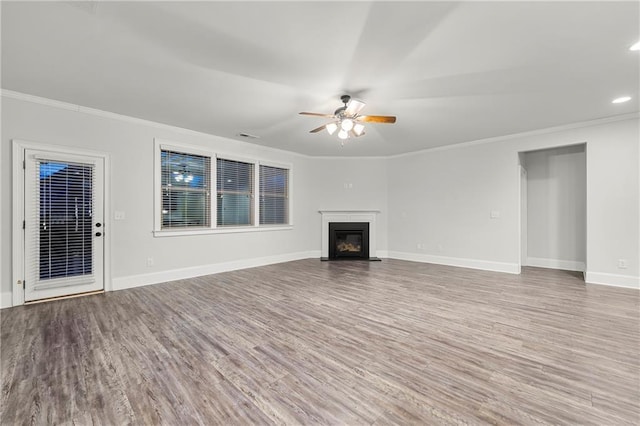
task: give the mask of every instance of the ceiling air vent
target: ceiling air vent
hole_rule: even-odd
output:
[[[246,133],[242,132],[244,133],[239,133],[238,135],[245,138],[254,139],[259,139],[260,137],[256,135],[248,134],[250,133]]]

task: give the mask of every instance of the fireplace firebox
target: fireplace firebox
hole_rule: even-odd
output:
[[[369,222],[329,222],[329,260],[369,260]]]

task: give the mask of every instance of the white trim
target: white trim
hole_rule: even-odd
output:
[[[615,122],[640,118],[640,111],[634,113],[624,114],[608,117],[585,121],[534,130],[532,131],[516,133],[476,140],[463,142],[423,149],[421,150],[386,156],[387,159],[394,158],[398,158],[430,152],[445,151],[447,150],[487,144],[508,140],[548,134],[569,130],[590,127]],[[580,144],[585,142],[575,143]]]
[[[585,274],[585,282],[588,284],[604,285],[618,287],[637,289],[640,289],[640,277],[627,275],[622,275],[587,271]]]
[[[189,154],[207,157],[214,159],[216,156],[216,151],[211,150],[204,148],[200,146],[180,143],[171,141],[164,139],[158,138],[154,138],[154,146],[156,150],[160,151],[165,150],[182,153],[187,150]]]
[[[292,230],[294,226],[288,225],[264,225],[260,226],[250,225],[243,227],[221,227],[202,229],[180,229],[154,230],[153,233],[154,237],[171,237],[193,235],[200,235],[221,234],[234,233],[257,232],[279,231],[286,230]]]
[[[563,270],[585,272],[585,262],[554,259],[541,258],[529,257],[529,255],[526,259],[526,265],[535,267],[555,269]]]
[[[263,166],[282,169],[290,170],[292,168],[292,164],[290,163],[286,163],[276,162],[265,160],[258,160],[258,165]]]
[[[159,129],[168,130],[187,135],[211,138],[222,138],[245,144],[254,147],[260,147],[268,151],[285,153],[291,155],[304,158],[323,159],[368,160],[397,158],[427,152],[431,152],[465,147],[475,145],[485,144],[512,139],[539,135],[574,129],[594,126],[614,122],[640,118],[640,112],[618,115],[529,131],[476,140],[457,143],[397,154],[376,156],[314,156],[272,147],[251,143],[238,139],[216,135],[152,121],[101,110],[14,91],[3,89],[0,92],[0,96],[17,100],[39,104],[125,122],[149,126]]]
[[[352,210],[331,210],[321,209],[323,210],[318,210],[319,213],[324,214],[336,214],[343,215],[358,214],[379,213],[382,211],[380,210],[373,209],[363,210],[358,209]]]
[[[405,252],[389,251],[388,256],[390,258],[402,260],[443,265],[450,266],[467,268],[506,273],[515,274],[520,274],[519,263],[512,263],[489,261],[475,259],[457,258]]]
[[[246,144],[246,146],[257,147],[273,152],[278,152],[305,158],[310,158],[311,156],[292,151],[285,150],[247,142],[243,140],[202,132],[148,120],[115,113],[65,102],[4,89],[0,90],[0,96],[21,101],[33,103],[86,114],[119,121],[147,126],[162,130],[166,130],[190,136],[227,139],[239,143]]]
[[[322,216],[321,221],[321,258],[329,258],[329,222],[365,222],[369,223],[369,253],[370,257],[377,257],[377,232],[376,217],[380,210],[319,210]]]
[[[387,250],[377,250],[376,256],[379,258],[389,258],[389,251]]]
[[[248,259],[239,260],[193,267],[177,269],[166,271],[120,277],[113,279],[113,290],[119,290],[155,284],[182,279],[186,279],[206,275],[274,264],[304,259],[319,257],[319,252],[315,251],[309,251]]]
[[[12,306],[24,305],[24,290],[22,283],[24,280],[24,231],[22,225],[24,218],[24,170],[23,166],[25,159],[24,152],[27,147],[25,143],[14,140],[12,144],[12,170],[11,174],[13,182],[12,201],[12,276],[11,284],[12,300]]]
[[[12,292],[10,291],[8,292],[4,292],[0,293],[0,309],[2,309],[9,308],[13,306],[12,299]]]
[[[103,198],[103,207],[104,213],[102,218],[104,247],[103,256],[104,263],[103,270],[104,290],[109,292],[112,288],[111,273],[111,259],[110,180],[110,156],[108,152],[90,150],[54,144],[50,144],[12,139],[12,177],[13,181],[12,202],[13,215],[12,224],[12,305],[17,306],[24,304],[24,288],[17,283],[24,280],[25,273],[24,258],[24,235],[22,224],[25,216],[24,207],[24,169],[22,168],[25,150],[29,149],[67,155],[77,158],[81,156],[97,157],[102,158],[104,163],[103,180],[104,191]]]

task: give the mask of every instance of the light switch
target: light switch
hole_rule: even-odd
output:
[[[495,219],[500,217],[500,211],[496,210],[492,210],[490,213],[490,217],[491,219]]]

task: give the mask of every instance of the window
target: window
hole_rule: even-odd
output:
[[[184,153],[167,150],[161,150],[162,219],[161,229],[180,228],[209,228],[211,221],[210,178],[210,158],[205,156]]]
[[[238,158],[216,153],[205,148],[167,142],[155,139],[155,184],[154,235],[163,237],[213,233],[227,233],[291,229],[290,204],[291,167],[280,164],[264,164],[250,158]]]
[[[288,186],[289,182],[287,169],[268,166],[260,165],[260,199],[259,201],[260,225],[280,225],[289,223],[288,200]]]
[[[255,222],[253,221],[254,201],[254,165],[250,163],[217,158],[217,226],[234,226],[251,225]]]

